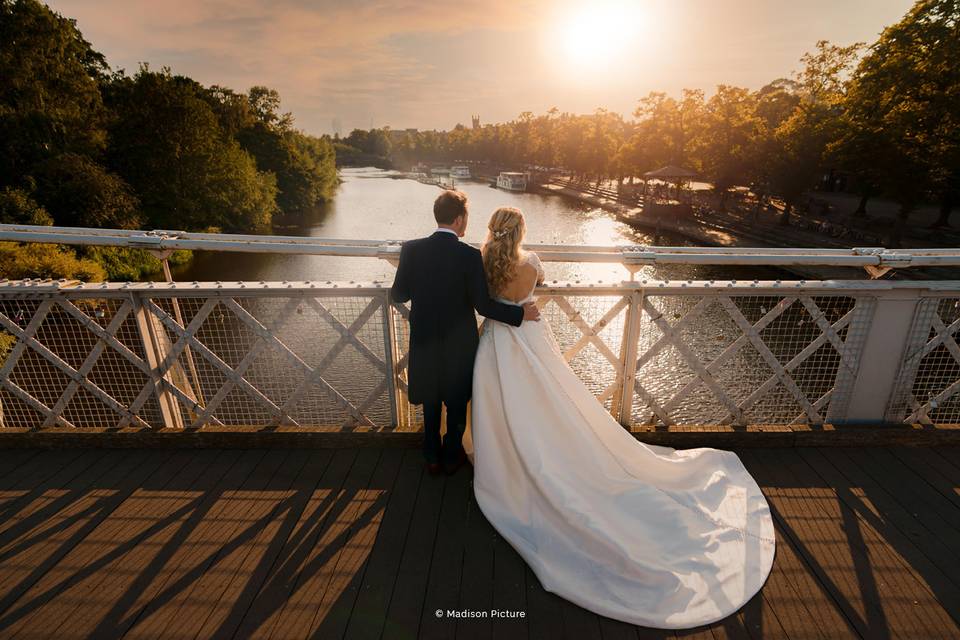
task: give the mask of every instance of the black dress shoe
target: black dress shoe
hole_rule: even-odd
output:
[[[465,452],[461,452],[457,459],[454,463],[450,464],[444,464],[444,470],[447,475],[452,475],[455,473],[463,466],[467,463],[468,459]]]
[[[440,474],[442,469],[441,465],[438,463],[427,463],[426,468],[428,472],[431,476],[436,476]]]

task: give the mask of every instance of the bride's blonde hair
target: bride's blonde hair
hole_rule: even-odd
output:
[[[507,284],[512,280],[521,257],[521,247],[525,234],[525,223],[523,214],[519,209],[511,207],[501,207],[494,212],[489,220],[487,237],[481,249],[485,273],[491,293],[495,295],[501,293]]]

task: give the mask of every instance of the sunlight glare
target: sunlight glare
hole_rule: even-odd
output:
[[[634,41],[642,36],[643,16],[640,10],[640,3],[636,1],[605,0],[597,2],[590,2],[569,10],[560,18],[556,31],[556,37],[567,63],[583,68],[618,63],[617,57],[622,55]]]

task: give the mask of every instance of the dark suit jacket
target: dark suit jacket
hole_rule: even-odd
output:
[[[479,337],[474,309],[483,316],[516,326],[522,324],[523,308],[494,301],[490,297],[480,251],[447,232],[438,231],[428,237],[404,242],[390,298],[395,302],[411,301],[408,388],[410,403],[419,404],[427,401],[466,402],[471,396],[474,361]]]

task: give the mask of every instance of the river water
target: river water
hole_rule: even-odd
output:
[[[395,172],[368,168],[341,170],[342,183],[332,200],[295,224],[275,227],[275,234],[318,237],[405,240],[430,234],[436,227],[432,213],[432,204],[439,191],[437,187],[402,178]],[[488,217],[499,206],[518,207],[525,214],[528,243],[554,243],[611,245],[654,244],[654,238],[615,220],[612,214],[561,196],[510,192],[490,187],[483,181],[461,181],[456,186],[469,197],[470,218],[465,240],[479,243],[485,238]],[[176,270],[174,275],[177,280],[195,281],[237,280],[274,281],[316,280],[323,281],[392,281],[394,270],[387,262],[373,258],[196,252],[192,263]],[[621,265],[549,263],[545,264],[548,280],[569,280],[618,282],[629,277]],[[665,271],[647,268],[639,273],[644,277],[685,279],[758,278],[757,271],[730,268],[678,266]],[[661,236],[657,244],[689,244],[681,238]]]
[[[345,169],[335,198],[303,221],[274,229],[276,234],[336,238],[402,240],[428,235],[435,229],[431,206],[439,189],[378,169]],[[509,192],[489,187],[484,181],[465,181],[456,185],[468,195],[471,216],[465,240],[483,241],[489,216],[498,206],[516,206],[525,213],[528,243],[622,245],[635,244],[688,245],[682,238],[663,236],[656,239],[615,220],[612,214],[560,196]],[[175,271],[175,279],[183,281],[317,281],[392,282],[394,269],[388,262],[373,258],[196,252],[192,263]],[[714,302],[697,319],[681,330],[681,338],[703,363],[709,363],[742,334],[725,311]],[[697,376],[685,356],[672,347],[661,349],[637,374],[647,393],[663,404],[685,385],[694,384]],[[746,397],[773,374],[749,344],[714,374],[735,402]],[[799,303],[763,333],[780,359],[787,362],[818,333]],[[677,265],[668,267],[645,267],[638,275],[639,279],[761,279],[785,277],[774,269]],[[281,339],[309,361],[319,360],[340,335],[321,322],[291,322]],[[621,265],[546,262],[547,281],[620,282],[630,277]],[[616,378],[616,369],[594,344],[589,344],[569,363],[594,393],[599,394]],[[726,415],[726,408],[703,385],[670,411],[673,420],[683,423],[714,422]],[[752,422],[782,422],[794,419],[800,410],[779,384],[749,415]],[[364,397],[374,378],[360,374],[366,364],[359,356],[326,373],[342,392],[358,400]],[[823,393],[836,365],[836,354],[817,352],[810,375],[800,371],[798,381],[814,399]],[[563,349],[568,349],[583,337],[574,318],[558,304],[548,304],[544,313]],[[591,327],[616,303],[617,297],[582,296],[568,302]],[[696,297],[652,296],[657,314],[673,325],[697,303]],[[778,300],[745,296],[736,304],[753,324]],[[620,313],[600,333],[600,338],[616,352],[622,335],[624,313]],[[640,338],[641,354],[659,340],[663,333],[645,313]],[[638,399],[633,418],[639,422],[654,420],[650,406]],[[846,303],[825,310],[832,323],[848,310]],[[257,384],[275,385],[275,373],[268,370]],[[238,361],[245,348],[234,344]],[[346,319],[360,310],[344,309]],[[817,388],[807,389],[806,376]],[[388,411],[378,405],[374,413]]]

